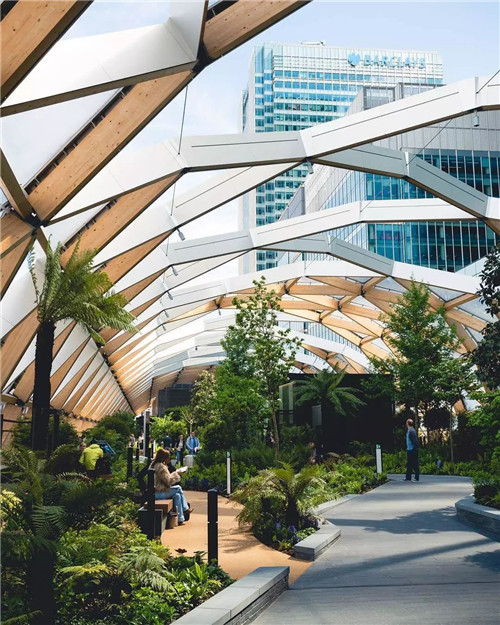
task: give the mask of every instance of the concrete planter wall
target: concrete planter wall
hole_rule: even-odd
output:
[[[455,505],[458,518],[462,521],[477,528],[491,533],[500,538],[500,510],[477,504],[474,497],[471,495],[458,501]]]

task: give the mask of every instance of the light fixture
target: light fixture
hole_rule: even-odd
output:
[[[21,412],[23,417],[28,413],[29,409],[29,407],[27,406],[25,406],[23,407]]]
[[[0,402],[0,413],[4,414],[3,413],[6,406],[6,402]]]
[[[173,297],[171,293],[169,292],[171,291],[167,291],[167,294],[170,300],[173,300]]]
[[[313,174],[313,163],[312,165],[311,161],[307,160],[306,162],[308,169],[308,174]]]
[[[178,229],[178,233],[181,241],[184,241],[185,240],[185,236],[184,235],[180,229]]]
[[[480,126],[480,122],[479,117],[477,110],[474,111],[473,120],[473,127],[478,127]]]
[[[175,276],[177,277],[178,276],[178,272],[175,266],[173,265],[171,268],[174,275]]]

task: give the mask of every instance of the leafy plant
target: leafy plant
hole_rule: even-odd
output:
[[[326,485],[321,468],[316,466],[307,466],[296,474],[291,466],[283,463],[281,467],[263,470],[255,477],[249,480],[248,484],[235,493],[234,499],[245,506],[238,516],[239,522],[257,524],[263,515],[271,511],[276,515],[276,520],[282,520],[285,525],[300,528],[302,519],[307,516],[314,497],[321,491],[326,492]]]
[[[244,300],[234,298],[233,303],[237,310],[235,325],[229,327],[222,344],[226,352],[228,366],[235,375],[250,378],[254,377],[259,385],[259,389],[266,400],[273,427],[275,446],[275,458],[279,457],[280,446],[277,416],[279,409],[279,387],[288,381],[288,374],[295,361],[295,354],[300,344],[299,340],[290,336],[290,330],[278,328],[277,315],[280,310],[279,297],[274,290],[267,288],[264,276],[260,281],[254,281],[254,293]]]
[[[443,306],[435,309],[430,304],[431,293],[426,285],[412,281],[407,290],[391,307],[392,311],[383,317],[387,330],[385,339],[394,354],[386,358],[370,357],[374,374],[368,384],[373,394],[385,394],[391,396],[397,403],[413,409],[417,428],[419,415],[424,414],[430,407],[449,406],[460,398],[463,391],[470,390],[473,385],[473,380],[468,362],[464,359],[455,357],[461,346],[461,341],[458,337],[454,328],[449,326],[445,317],[446,312]]]
[[[334,410],[342,416],[346,416],[348,412],[360,406],[366,404],[358,397],[359,389],[348,387],[340,386],[345,376],[345,372],[339,372],[324,369],[315,375],[304,380],[300,380],[296,382],[295,390],[296,400],[298,405],[308,402],[314,402],[321,405],[323,414],[326,415],[324,408],[326,402],[330,402],[333,406]]]
[[[487,256],[481,276],[481,286],[478,293],[488,312],[495,320],[487,324],[482,333],[484,337],[472,355],[472,359],[478,370],[478,376],[491,390],[500,387],[500,320],[496,317],[500,312],[500,242],[494,247]]]
[[[32,418],[33,436],[33,449],[44,450],[47,443],[48,425],[51,391],[50,379],[55,330],[57,322],[68,320],[74,321],[84,328],[98,344],[104,343],[97,331],[105,326],[132,332],[136,331],[132,323],[133,317],[124,307],[127,302],[122,295],[109,292],[113,284],[104,272],[95,270],[93,266],[96,250],[80,250],[78,242],[63,268],[61,260],[63,246],[61,242],[53,250],[49,241],[45,250],[46,256],[44,282],[41,291],[38,286],[33,252],[29,258],[29,266],[36,294],[38,327],[36,337],[35,365]]]

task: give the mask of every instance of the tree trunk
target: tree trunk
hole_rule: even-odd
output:
[[[451,410],[450,409],[449,426],[449,431],[450,449],[450,453],[451,463],[454,464],[454,452],[453,448],[452,427],[452,419],[453,419]]]
[[[279,435],[277,417],[276,412],[273,408],[272,413],[272,418],[274,434],[275,444],[274,442],[275,452],[275,461],[277,462],[279,459],[280,450]]]
[[[45,450],[47,445],[49,417],[51,391],[50,378],[52,364],[55,324],[46,322],[40,325],[36,337],[35,370],[32,415],[32,446],[34,450]]]
[[[28,566],[27,575],[27,586],[29,593],[31,610],[39,613],[33,620],[33,625],[47,625],[54,622],[55,613],[54,588],[54,582],[55,566],[53,553],[47,550],[35,549]]]

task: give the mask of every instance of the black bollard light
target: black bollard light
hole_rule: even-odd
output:
[[[154,481],[155,473],[154,469],[150,468],[149,467],[147,477],[147,537],[152,540],[155,536],[155,494]]]
[[[208,563],[218,564],[218,491],[214,489],[209,489],[207,495],[208,493]]]
[[[127,481],[132,477],[133,469],[133,448],[128,446],[127,451]]]
[[[140,447],[138,442],[136,443],[135,452],[135,458],[137,462],[139,462],[140,456]]]

